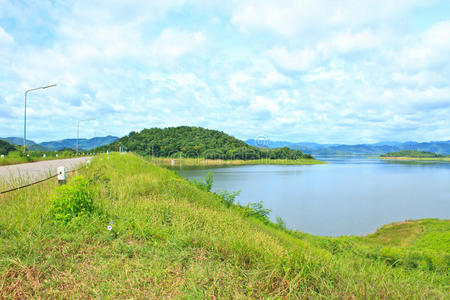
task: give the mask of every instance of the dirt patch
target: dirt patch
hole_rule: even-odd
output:
[[[11,268],[7,269],[5,273],[1,277],[2,283],[0,287],[0,295],[12,299],[26,299],[31,298],[38,294],[41,289],[44,278],[44,274],[35,267],[22,266],[18,266],[15,268]]]

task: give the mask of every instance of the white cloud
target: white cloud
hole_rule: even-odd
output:
[[[307,48],[298,50],[289,50],[284,47],[276,47],[269,50],[267,54],[274,62],[277,66],[284,70],[289,71],[305,71],[313,67],[322,62],[323,58],[321,54],[316,50]]]
[[[444,21],[438,23],[433,26],[421,36],[417,37],[411,37],[409,42],[404,46],[399,55],[399,59],[397,60],[402,67],[408,69],[417,69],[433,67],[438,67],[449,63],[450,51],[450,21]]]
[[[343,70],[338,69],[334,69],[328,70],[330,69],[319,68],[309,73],[302,77],[304,81],[308,82],[320,80],[324,80],[343,81],[349,79],[350,74],[348,74]]]
[[[361,32],[353,33],[348,33],[340,34],[334,37],[330,43],[330,47],[334,48],[341,52],[345,53],[368,50],[378,47],[381,43],[381,38],[372,32],[372,31],[366,30]]]
[[[393,72],[391,76],[391,82],[398,85],[405,85],[421,87],[425,86],[434,85],[445,85],[448,79],[441,74],[428,70],[418,70],[420,71],[410,73],[408,72]]]
[[[110,24],[115,23],[144,22],[147,20],[154,21],[164,17],[171,9],[181,7],[185,4],[186,0],[157,0],[153,1],[141,0],[128,1],[114,0],[99,0],[94,3],[89,0],[75,0],[71,6],[71,14],[82,23]]]
[[[173,28],[169,28],[162,31],[161,35],[156,39],[151,47],[151,54],[157,58],[167,61],[175,60],[181,57],[186,54],[191,53],[195,51],[205,43],[206,39],[205,35],[201,32],[192,32],[182,31]]]
[[[288,77],[282,74],[281,74],[275,70],[270,70],[272,71],[265,72],[263,76],[264,76],[260,81],[259,83],[264,87],[271,88],[279,86],[283,86],[288,85],[292,83],[292,80]]]
[[[241,71],[234,74],[232,74],[229,78],[229,89],[230,89],[232,93],[231,94],[232,97],[238,99],[246,96],[247,94],[246,90],[244,87],[245,84],[249,82],[254,80],[254,77],[251,76]]]
[[[250,109],[255,110],[266,109],[270,111],[272,113],[276,113],[280,110],[280,106],[278,104],[276,99],[264,97],[265,96],[254,96],[250,101],[250,106],[249,104]]]
[[[98,122],[90,127],[108,128],[108,133],[120,135],[146,127],[188,124],[215,128],[243,138],[264,134],[276,139],[305,140],[324,142],[350,142],[366,139],[405,138],[417,135],[417,139],[425,139],[432,134],[435,139],[442,139],[448,135],[450,107],[449,90],[449,21],[438,23],[421,33],[413,34],[398,24],[407,17],[403,13],[420,2],[416,1],[361,1],[347,0],[261,1],[210,2],[205,9],[202,1],[134,1],[130,3],[103,0],[93,5],[87,1],[27,7],[11,0],[0,14],[0,48],[0,101],[5,107],[0,114],[0,136],[20,134],[23,106],[23,92],[26,88],[57,82],[57,88],[33,94],[30,100],[30,136],[45,139],[73,137],[76,119],[96,117]],[[20,17],[20,9],[26,9],[27,17]],[[84,128],[85,132],[94,133],[94,128]]]
[[[277,34],[286,36],[333,27],[351,27],[370,23],[377,20],[381,20],[391,18],[424,2],[419,0],[369,0],[365,1],[343,0],[339,1],[329,0],[304,0],[300,1],[282,0],[277,1],[263,0],[244,0],[236,2],[239,4],[235,7],[232,16],[232,23],[245,31],[254,29],[267,30]]]
[[[8,46],[13,44],[14,42],[14,40],[12,36],[10,35],[0,26],[0,46]]]

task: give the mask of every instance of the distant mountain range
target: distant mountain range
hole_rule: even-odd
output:
[[[27,138],[27,147],[29,150],[36,151],[47,151],[50,150],[38,144],[31,140],[28,140]],[[23,138],[19,137],[7,137],[5,138],[0,138],[0,140],[6,141],[7,142],[13,145],[23,146]]]
[[[27,146],[30,150],[37,151],[62,150],[60,149],[68,148],[75,149],[76,147],[77,139],[65,139],[56,141],[52,141],[39,143],[27,139]],[[89,139],[81,138],[77,141],[79,141],[79,150],[89,150],[105,145],[109,144],[117,140],[118,137],[107,135],[109,136],[103,137],[96,137]],[[23,138],[15,137],[7,137],[5,138],[0,138],[2,140],[6,141],[11,144],[16,145],[23,146]]]
[[[431,152],[446,155],[450,155],[450,141],[433,141],[420,143],[411,141],[405,142],[397,142],[393,141],[385,142],[381,142],[370,144],[358,144],[354,145],[338,144],[323,144],[307,142],[302,142],[296,143],[284,141],[277,141],[251,139],[244,141],[249,145],[257,147],[277,148],[286,147],[314,155],[377,155],[392,152],[406,150],[411,150]],[[37,143],[31,140],[27,140],[27,146],[30,150],[37,151],[43,151],[60,150],[66,148],[70,148],[75,149],[77,139],[64,139],[62,140]],[[110,135],[103,137],[96,137],[89,139],[79,138],[79,147],[80,151],[89,150],[113,143],[120,138]],[[6,141],[11,144],[23,146],[23,138],[17,137],[0,138],[0,140]]]
[[[79,149],[88,150],[112,143],[118,139],[118,137],[113,136],[109,136],[103,137],[96,137],[89,139],[79,139]],[[64,140],[45,142],[39,144],[51,150],[59,150],[65,148],[70,148],[75,149],[76,147],[77,139],[64,139]]]
[[[335,144],[300,143],[295,143],[283,141],[260,140],[250,139],[245,142],[251,146],[274,148],[283,147],[287,147],[314,155],[377,155],[395,151],[408,150],[413,150],[430,152],[448,155],[450,154],[450,141],[434,141],[421,143],[409,141],[410,142],[382,142],[371,144],[359,144],[355,145]]]

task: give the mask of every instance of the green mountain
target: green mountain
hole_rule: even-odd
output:
[[[118,137],[109,135],[104,137],[96,137],[89,139],[82,138],[78,140],[78,146],[79,150],[88,150],[112,143],[118,139]],[[51,150],[60,150],[66,148],[76,149],[77,139],[63,139],[63,140],[43,142],[39,144]]]
[[[28,140],[27,138],[26,142],[28,150],[35,151],[49,151],[49,149],[31,140]],[[6,141],[7,142],[13,145],[22,146],[23,146],[23,138],[19,137],[8,137],[4,138],[0,138],[0,140]]]
[[[22,146],[23,146],[23,138],[21,137],[7,137],[3,138],[0,138],[0,140],[2,140],[7,142],[13,145]],[[31,146],[37,144],[36,142],[26,139],[27,146]]]
[[[34,151],[53,151],[65,149],[75,149],[76,147],[77,139],[65,139],[56,141],[52,141],[39,143],[27,139],[27,149]],[[78,140],[79,146],[79,151],[86,151],[98,147],[109,144],[113,142],[119,138],[117,137],[109,135],[104,137],[96,137],[89,139],[81,138]],[[3,140],[13,145],[23,146],[23,138],[17,137],[8,137],[4,138],[0,138],[0,140]]]
[[[144,129],[138,133],[134,131],[109,145],[97,148],[96,151],[117,150],[122,149],[132,151],[144,155],[152,155],[158,157],[170,157],[174,156],[193,157],[202,157],[214,159],[250,159],[269,158],[278,159],[283,158],[287,159],[312,158],[308,155],[305,156],[300,150],[293,150],[286,147],[274,149],[258,148],[250,145],[223,132],[199,127],[179,126],[181,127],[158,128]]]
[[[6,155],[10,152],[16,150],[16,148],[11,144],[5,141],[0,139],[0,154]]]

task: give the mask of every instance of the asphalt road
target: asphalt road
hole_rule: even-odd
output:
[[[92,158],[90,157],[80,157],[78,158],[62,159],[54,160],[50,160],[5,166],[0,166],[0,181],[13,181],[16,179],[20,178],[21,181],[31,182],[35,180],[43,179],[51,175],[56,174],[58,166],[64,166],[67,171],[72,170],[78,168],[82,164],[86,162]]]

